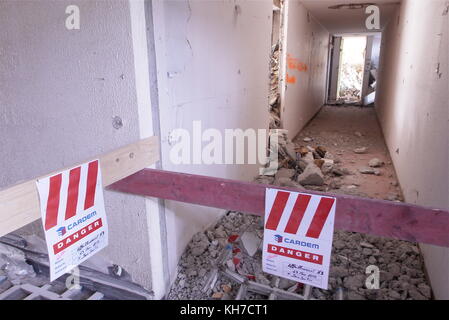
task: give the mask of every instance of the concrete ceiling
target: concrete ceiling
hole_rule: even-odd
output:
[[[329,32],[333,34],[350,33],[359,33],[368,32],[365,26],[365,21],[368,16],[365,12],[365,8],[352,9],[345,7],[337,9],[332,9],[328,7],[340,5],[359,4],[374,4],[380,7],[380,18],[381,28],[383,28],[388,22],[399,5],[401,0],[318,0],[300,0],[303,4],[322,25],[327,28]]]

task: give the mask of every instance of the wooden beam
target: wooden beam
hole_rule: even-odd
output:
[[[331,196],[337,198],[335,227],[338,229],[409,241],[449,247],[449,212],[445,210],[428,208],[409,204],[388,201],[368,199],[345,195],[306,191],[305,193]],[[291,191],[302,192],[294,188],[286,188],[232,180],[149,169],[145,169],[111,185],[109,189],[133,194],[160,198],[254,214],[263,216],[265,204],[265,191],[267,187]]]
[[[157,137],[150,137],[99,156],[87,160],[82,163],[95,159],[99,159],[101,164],[103,186],[105,187],[125,177],[145,168],[150,166],[159,160],[159,149]],[[40,218],[40,212],[39,201],[35,179],[16,185],[7,189],[0,191],[0,237],[20,228]],[[57,172],[64,171],[62,169],[42,177],[50,176]]]

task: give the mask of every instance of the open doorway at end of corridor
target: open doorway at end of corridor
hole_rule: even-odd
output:
[[[375,97],[376,81],[380,50],[380,34],[371,34],[367,35],[355,35],[333,36],[331,40],[332,44],[329,55],[330,63],[330,69],[328,81],[328,104],[333,105],[373,105]]]

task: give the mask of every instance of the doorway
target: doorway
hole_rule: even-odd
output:
[[[341,56],[338,74],[337,93],[337,100],[341,100],[345,102],[345,104],[360,104],[362,97],[363,78],[366,50],[367,37],[342,37],[341,46]]]
[[[327,102],[331,105],[359,105],[366,104],[366,96],[371,93],[370,86],[371,82],[372,57],[374,53],[373,41],[374,37],[371,35],[346,35],[342,36],[334,36],[331,38],[330,63],[330,70]]]

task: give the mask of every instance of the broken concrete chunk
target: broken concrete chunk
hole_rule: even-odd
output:
[[[324,183],[324,178],[323,174],[320,169],[315,164],[311,163],[305,168],[304,172],[299,175],[297,181],[299,183],[302,185],[309,185],[322,186]]]
[[[374,158],[369,161],[369,166],[375,168],[376,168],[380,167],[385,163],[377,158]]]
[[[409,296],[414,300],[427,300],[427,298],[420,293],[415,287],[413,287],[408,290],[408,292]]]
[[[281,290],[286,290],[291,287],[297,284],[296,282],[285,278],[279,278],[278,288],[283,289]]]
[[[343,278],[349,275],[348,269],[342,266],[332,266],[330,270],[330,276],[334,277]]]
[[[365,242],[361,242],[360,245],[361,247],[368,248],[372,249],[375,248],[371,243]]]
[[[293,169],[282,168],[278,170],[275,176],[275,179],[284,178],[291,178],[295,175],[296,171]]]
[[[313,156],[313,153],[312,152],[308,152],[305,156],[302,157],[302,161],[303,160],[308,163],[314,163],[314,159],[315,160]]]
[[[270,280],[268,280],[262,273],[258,273],[254,276],[256,277],[256,282],[269,286],[267,285],[270,285]]]
[[[273,183],[275,178],[272,176],[266,176],[260,175],[262,176],[258,176],[254,181],[257,183],[264,184],[271,184]]]
[[[432,298],[431,297],[431,290],[430,286],[429,286],[424,283],[420,283],[417,287],[418,287],[418,291],[424,296],[428,299]]]
[[[308,162],[303,159],[299,159],[296,163],[300,170],[300,172],[304,171],[308,164]]]
[[[332,172],[334,175],[339,177],[344,175],[344,173],[341,169],[337,168],[333,168]]]
[[[34,277],[35,273],[32,266],[26,263],[26,258],[24,252],[11,246],[4,244],[0,243],[0,269],[4,272],[11,283],[15,284],[20,284],[23,279],[30,277]]]
[[[322,166],[321,165],[321,169],[323,173],[323,174],[327,174],[331,173],[334,165],[333,162],[333,160],[325,159],[323,159],[324,162]]]
[[[260,245],[261,240],[256,233],[247,231],[242,234],[241,239],[240,237],[243,247],[248,254],[248,255],[253,256],[257,251]]]
[[[186,272],[186,273],[188,277],[193,277],[197,275],[198,274],[196,270],[192,269],[188,269]]]
[[[198,246],[199,247],[195,247],[191,249],[191,252],[193,256],[200,256],[203,252],[204,254],[205,248],[203,247]]]
[[[341,160],[337,158],[335,158],[335,156],[331,153],[328,151],[327,153],[326,151],[325,158],[327,159],[334,160],[334,163],[338,163],[342,161]]]
[[[285,178],[280,178],[275,181],[274,185],[284,187],[289,187],[296,188],[299,190],[305,190],[303,186],[300,184],[294,181],[289,178],[287,178],[283,177]]]
[[[365,154],[368,150],[368,148],[366,147],[360,147],[362,148],[357,148],[353,150],[355,152],[353,153],[360,154]]]
[[[364,174],[379,175],[380,173],[380,171],[372,168],[370,167],[363,167],[365,168],[360,168],[359,171],[360,173]]]
[[[358,275],[354,276],[351,276],[344,278],[344,286],[348,289],[352,291],[356,291],[364,286],[365,279],[365,275]]]

